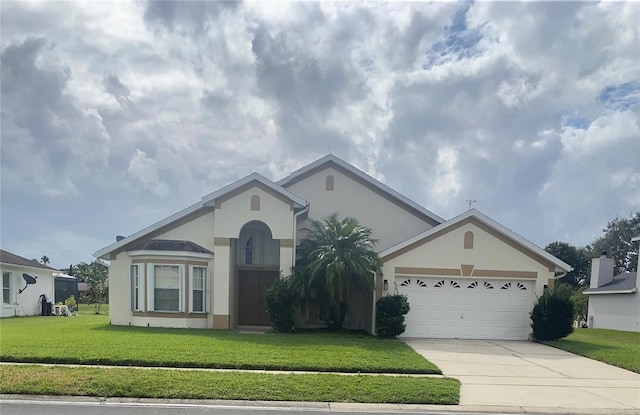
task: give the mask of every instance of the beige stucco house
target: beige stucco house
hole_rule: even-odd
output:
[[[406,336],[468,338],[525,339],[529,337],[529,314],[537,297],[551,281],[571,269],[568,265],[474,209],[447,221],[335,156],[328,155],[275,182],[254,173],[204,197],[188,208],[96,252],[95,257],[111,261],[109,275],[111,323],[119,325],[212,328],[225,329],[268,324],[263,298],[264,292],[280,273],[288,275],[295,261],[298,240],[309,219],[323,219],[336,211],[341,217],[351,216],[372,229],[384,264],[383,275],[377,276],[375,291],[355,291],[345,323],[346,327],[374,331],[375,301],[382,296],[397,291],[408,295],[411,309],[408,315]],[[313,326],[321,323],[311,307],[299,317],[302,325]]]

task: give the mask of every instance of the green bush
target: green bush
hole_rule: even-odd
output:
[[[376,331],[378,336],[385,337],[395,337],[403,333],[406,328],[404,321],[404,316],[409,312],[410,308],[406,295],[396,294],[397,295],[386,296],[379,299],[376,304]]]
[[[70,309],[74,309],[77,305],[74,294],[73,296],[72,294],[70,297],[65,300],[65,305]]]
[[[266,290],[265,297],[268,315],[273,328],[280,332],[293,332],[295,324],[295,315],[298,299],[291,285],[290,278],[286,278],[279,277],[271,287]]]
[[[573,315],[574,313],[573,304],[569,298],[555,294],[544,294],[535,305],[531,314],[533,337],[539,341],[555,340],[565,337],[573,332]]]

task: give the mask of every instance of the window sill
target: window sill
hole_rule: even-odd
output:
[[[207,318],[208,313],[189,313],[183,312],[161,311],[132,311],[132,315],[135,317],[166,318]]]

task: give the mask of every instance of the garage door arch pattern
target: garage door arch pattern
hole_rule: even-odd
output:
[[[407,295],[411,310],[406,317],[407,329],[404,336],[411,337],[493,339],[525,340],[529,337],[530,327],[529,314],[533,306],[534,281],[525,281],[467,278],[417,277],[399,276],[395,279],[399,294]]]

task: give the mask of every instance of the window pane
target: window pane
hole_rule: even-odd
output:
[[[154,291],[154,311],[179,311],[179,289],[162,289],[156,288]]]
[[[192,270],[193,271],[192,278],[192,310],[195,312],[204,312],[204,294],[205,284],[206,268],[202,267],[193,267]]]
[[[177,266],[156,265],[154,271],[154,284],[155,288],[166,289],[179,289],[180,280],[179,279],[179,267]]]
[[[154,265],[154,310],[159,311],[180,311],[180,270],[178,266],[170,265]]]
[[[203,302],[203,291],[201,290],[194,290],[193,293],[193,311],[196,312],[200,312],[204,311]]]
[[[10,290],[11,282],[11,274],[7,272],[3,273],[3,303],[6,304],[11,304],[11,288]]]

